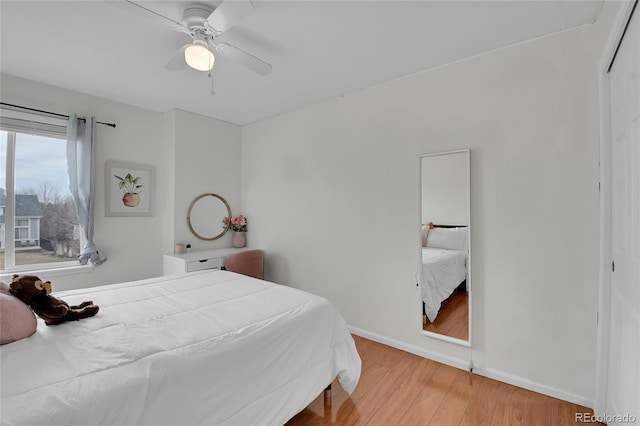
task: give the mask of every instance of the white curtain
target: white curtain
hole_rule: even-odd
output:
[[[93,239],[95,184],[95,118],[78,119],[74,113],[69,118],[67,129],[67,158],[70,189],[73,197],[79,221],[79,225],[85,244],[79,256],[80,265],[85,265],[89,262],[95,265],[100,265],[106,261],[107,257],[98,251],[94,244]]]

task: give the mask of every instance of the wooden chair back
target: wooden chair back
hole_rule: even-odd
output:
[[[225,269],[234,272],[260,279],[264,279],[264,259],[263,261],[264,254],[263,250],[247,250],[249,251],[244,251],[227,256],[224,260],[224,265]]]

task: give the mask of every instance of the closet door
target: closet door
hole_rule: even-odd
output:
[[[612,176],[612,260],[608,379],[606,405],[606,414],[614,416],[608,424],[625,424],[624,419],[615,418],[616,415],[632,415],[640,422],[640,135],[640,11],[634,11],[612,66],[609,80],[610,92]]]

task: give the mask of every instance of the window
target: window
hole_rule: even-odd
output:
[[[80,247],[77,217],[68,184],[66,146],[66,120],[52,119],[35,115],[1,109],[0,117],[0,270],[17,271],[33,269],[35,264],[40,268],[66,267],[77,264]]]
[[[16,218],[15,222],[16,222],[15,230],[16,240],[24,240],[29,238],[29,220],[20,220]]]

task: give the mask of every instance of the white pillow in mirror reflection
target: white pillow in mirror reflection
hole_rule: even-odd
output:
[[[435,228],[428,231],[426,247],[439,248],[453,250],[459,250],[468,251],[468,228]]]

